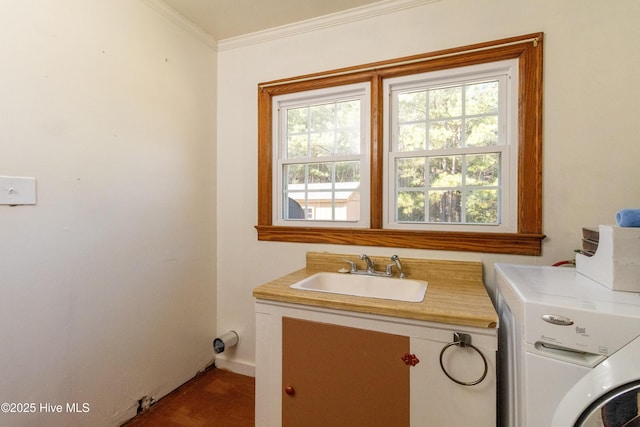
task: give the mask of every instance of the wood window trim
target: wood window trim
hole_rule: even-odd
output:
[[[380,62],[264,83],[258,86],[258,222],[256,226],[259,241],[267,241],[356,245],[527,255],[541,255],[544,236],[542,232],[542,99],[543,33],[535,33],[521,36]],[[518,120],[518,192],[517,233],[507,233],[398,230],[382,228],[383,184],[383,142],[382,81],[387,78],[510,59],[519,59]],[[278,95],[349,84],[360,82],[371,82],[371,215],[369,228],[341,228],[276,226],[272,225],[272,179],[273,173],[272,98]]]

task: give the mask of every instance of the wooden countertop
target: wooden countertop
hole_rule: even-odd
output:
[[[307,267],[254,288],[253,296],[258,299],[269,300],[343,310],[442,323],[483,328],[497,328],[498,317],[482,280],[482,263],[472,262],[402,259],[403,266],[408,278],[427,281],[428,285],[424,300],[418,303],[343,295],[289,288],[291,285],[320,271],[335,271],[345,266],[343,259],[358,260],[354,255],[347,255],[316,253],[307,253]],[[371,257],[377,265],[384,265],[385,258]]]

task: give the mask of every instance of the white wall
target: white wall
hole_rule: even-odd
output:
[[[137,400],[146,395],[157,399],[196,374],[213,360],[211,341],[216,332],[215,243],[215,52],[142,2],[126,0],[28,0],[3,3],[0,20],[0,175],[37,177],[38,205],[17,207],[0,206],[0,402],[37,403],[37,414],[0,414],[0,425],[114,426],[135,415]],[[41,414],[39,403],[63,404],[63,414]],[[67,414],[66,403],[89,403],[87,414]]]
[[[581,246],[581,227],[615,223],[615,213],[623,207],[640,207],[640,183],[636,173],[640,150],[637,134],[640,56],[637,44],[640,34],[637,18],[640,14],[640,2],[633,0],[606,2],[590,0],[499,0],[443,0],[415,8],[256,44],[241,45],[219,52],[218,58],[218,197],[218,325],[220,329],[234,328],[241,332],[241,343],[235,351],[225,356],[229,366],[250,370],[254,361],[254,325],[252,289],[264,282],[304,266],[304,253],[310,250],[358,254],[362,251],[373,254],[445,259],[481,260],[485,267],[485,281],[490,291],[494,289],[493,263],[500,262],[546,264],[573,258],[573,251]],[[545,32],[544,109],[544,231],[547,236],[541,257],[531,257],[381,248],[259,242],[254,227],[257,221],[257,84],[261,82],[531,33]]]

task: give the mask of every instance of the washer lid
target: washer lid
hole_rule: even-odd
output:
[[[610,355],[629,342],[640,335],[640,293],[614,291],[576,272],[575,268],[496,264],[496,270],[500,276],[499,285],[508,287],[520,308],[516,311],[521,313],[523,324],[523,340],[529,344],[544,343],[562,348],[603,355]]]

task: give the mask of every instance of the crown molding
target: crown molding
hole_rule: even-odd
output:
[[[165,3],[161,0],[141,0],[141,2],[145,4],[199,40],[214,50],[216,50],[218,46],[218,41],[208,33],[179,12]]]
[[[379,2],[327,15],[244,35],[236,37],[221,40],[217,42],[217,51],[228,50],[278,39],[332,27],[394,12],[440,1],[441,0],[384,0]],[[142,0],[146,2],[155,2],[158,0]]]

